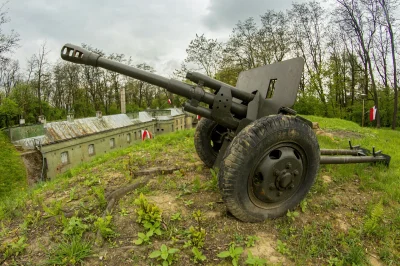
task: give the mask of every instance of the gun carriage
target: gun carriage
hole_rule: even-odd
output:
[[[169,92],[188,98],[183,109],[202,117],[197,126],[194,140],[196,150],[201,160],[209,167],[217,167],[219,186],[223,199],[229,211],[240,220],[248,222],[259,222],[269,218],[279,217],[297,206],[306,195],[315,181],[320,164],[343,164],[350,163],[381,162],[389,165],[390,157],[374,149],[372,153],[358,146],[354,147],[350,144],[350,150],[320,150],[316,136],[312,129],[312,123],[298,115],[291,108],[295,102],[304,67],[304,59],[296,58],[240,72],[236,87],[224,83],[199,73],[187,73],[186,78],[197,85],[192,85],[144,71],[118,62],[113,61],[74,45],[66,44],[61,51],[61,58],[74,63],[104,68],[164,88]],[[211,89],[214,93],[207,92],[204,87]],[[200,103],[207,104],[208,108],[202,107]]]

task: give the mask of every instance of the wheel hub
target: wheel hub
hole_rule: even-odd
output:
[[[303,176],[303,163],[301,154],[296,147],[288,145],[290,146],[282,146],[274,149],[266,154],[260,161],[255,169],[252,173],[251,182],[252,196],[255,197],[255,202],[266,203],[273,203],[280,202],[289,198],[296,192],[298,187],[301,185]]]

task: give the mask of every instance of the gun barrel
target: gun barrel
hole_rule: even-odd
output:
[[[252,101],[253,100],[255,95],[236,88],[230,85],[217,80],[211,78],[207,76],[197,72],[188,72],[186,76],[186,78],[196,83],[203,82],[203,85],[212,89],[218,91],[222,86],[230,88],[233,97],[234,97],[243,101],[248,102]]]
[[[211,105],[214,103],[214,94],[205,92],[200,94],[196,91],[194,86],[172,79],[170,79],[133,67],[105,58],[101,57],[101,55],[89,51],[81,47],[70,44],[63,45],[61,52],[61,56],[64,60],[79,64],[83,64],[102,68],[128,76],[166,89],[170,92],[184,97],[190,99],[195,99],[201,102]],[[247,111],[247,106],[236,103],[232,103],[231,112],[239,117],[246,117]]]

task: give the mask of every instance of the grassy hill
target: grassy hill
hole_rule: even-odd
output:
[[[0,194],[0,200],[9,193],[13,190],[19,190],[26,189],[27,185],[26,172],[22,161],[18,153],[15,148],[11,143],[3,131],[0,131]]]
[[[92,265],[149,265],[171,261],[176,265],[192,265],[195,261],[205,265],[232,265],[232,260],[238,261],[240,265],[358,265],[400,265],[400,183],[399,179],[400,173],[400,132],[396,131],[361,128],[356,124],[342,120],[308,117],[312,121],[318,122],[325,133],[318,136],[322,148],[348,148],[348,139],[367,148],[375,146],[393,157],[390,168],[366,164],[350,165],[329,165],[321,166],[317,180],[308,196],[294,211],[288,213],[285,217],[256,224],[243,223],[228,214],[219,194],[216,174],[203,166],[196,155],[193,144],[193,130],[178,132],[140,143],[126,149],[95,158],[92,162],[82,165],[49,182],[39,184],[34,188],[3,200],[0,204],[0,262],[22,265],[71,265],[75,264]],[[146,185],[140,186],[144,180],[150,180]],[[134,190],[134,184],[139,184]]]

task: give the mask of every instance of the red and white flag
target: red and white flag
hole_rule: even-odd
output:
[[[171,99],[168,99],[168,104],[170,104],[171,106],[172,103]]]
[[[372,121],[376,119],[376,115],[377,109],[374,105],[371,109],[370,107],[370,121]]]
[[[196,116],[197,120],[200,120],[202,118],[200,117],[202,116],[198,115]]]
[[[142,137],[142,141],[144,141],[146,138],[151,139],[152,139],[152,134],[147,130],[142,130],[141,133]]]

